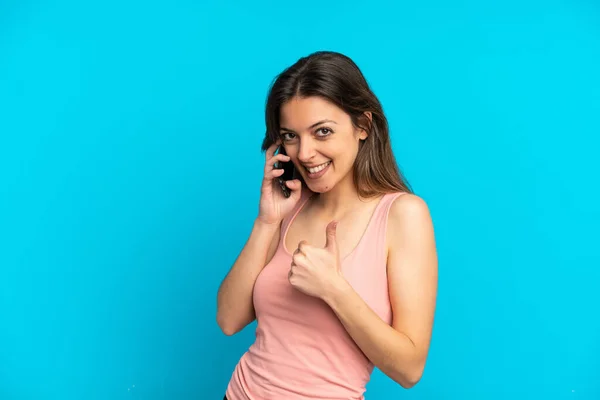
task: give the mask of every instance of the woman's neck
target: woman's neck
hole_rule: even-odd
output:
[[[337,219],[344,215],[349,211],[355,209],[360,204],[364,204],[365,200],[360,198],[357,190],[354,184],[352,176],[350,174],[347,178],[341,181],[332,189],[324,193],[317,193],[313,200],[313,204],[320,214],[324,215],[332,219]]]

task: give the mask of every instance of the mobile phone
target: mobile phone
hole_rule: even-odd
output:
[[[291,195],[291,190],[287,187],[285,183],[286,181],[294,179],[294,167],[292,161],[285,162],[277,161],[275,168],[284,170],[283,174],[278,178],[278,183],[283,193],[286,198]],[[279,146],[278,151],[277,149],[278,154],[286,154],[283,146]]]

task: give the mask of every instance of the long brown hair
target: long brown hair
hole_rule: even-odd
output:
[[[277,76],[270,88],[265,111],[266,133],[262,145],[263,152],[279,139],[279,128],[280,110],[283,104],[295,97],[305,97],[318,96],[331,102],[349,114],[353,125],[368,132],[368,137],[361,142],[354,166],[354,183],[360,196],[364,198],[374,197],[382,194],[399,191],[412,193],[410,186],[402,174],[396,162],[391,146],[388,123],[379,100],[372,91],[358,66],[348,57],[340,53],[328,51],[318,51],[300,59]],[[365,116],[366,111],[372,114],[372,121]]]

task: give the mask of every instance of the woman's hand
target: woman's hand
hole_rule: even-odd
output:
[[[329,295],[333,294],[338,290],[344,287],[347,283],[342,274],[341,267],[341,262],[336,237],[336,228],[337,222],[331,221],[326,228],[327,239],[325,248],[321,248],[310,245],[305,241],[301,241],[298,247],[294,252],[288,278],[293,287],[308,295],[325,300]]]
[[[287,199],[284,195],[276,179],[284,173],[283,169],[274,168],[277,162],[286,162],[290,161],[290,157],[283,154],[273,155],[281,143],[278,141],[270,146],[266,152],[266,157],[263,182],[262,183],[258,220],[267,224],[277,224],[290,212],[294,209],[301,197],[301,184],[300,180],[296,179],[286,182],[286,186],[291,190],[291,194]]]

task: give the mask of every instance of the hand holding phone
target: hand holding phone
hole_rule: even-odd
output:
[[[301,197],[301,189],[302,185],[300,179],[294,179],[294,167],[289,156],[286,155],[283,146],[279,147],[281,143],[275,143],[267,149],[263,182],[262,182],[260,203],[259,210],[259,219],[264,222],[269,224],[278,223],[290,212],[294,209]]]
[[[283,173],[278,179],[278,183],[283,193],[286,198],[290,197],[292,191],[286,185],[286,181],[290,181],[294,179],[294,167],[292,161],[277,161],[275,168],[278,169],[283,169]],[[278,149],[278,154],[286,155],[285,151],[281,145]]]

